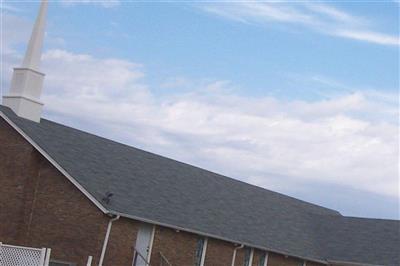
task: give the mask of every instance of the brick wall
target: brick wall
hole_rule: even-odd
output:
[[[245,248],[240,248],[242,249],[238,249],[236,253],[235,264],[235,266],[243,266],[245,252]]]
[[[26,143],[3,119],[0,119],[0,172],[1,176],[0,181],[0,241],[13,244],[18,243],[24,243],[26,233],[24,224],[27,224],[30,216],[30,212],[33,194],[33,190],[31,188],[35,186],[35,178],[28,178],[36,175],[40,159],[35,154],[31,146]]]
[[[234,247],[235,246],[231,243],[224,241],[217,240],[209,238],[208,243],[205,260],[205,265],[222,266],[228,265],[230,266],[231,264]]]
[[[287,257],[283,255],[273,253],[269,253],[268,260],[268,266],[302,266],[303,264],[303,260],[295,259],[297,258]]]
[[[105,215],[91,202],[65,177],[55,168],[12,128],[0,117],[0,225],[0,241],[9,244],[36,247],[52,247],[52,258],[63,261],[73,262],[79,265],[86,265],[87,256],[93,255],[93,265],[98,263],[109,217]],[[122,218],[113,224],[104,265],[131,265],[133,252],[132,247],[136,238],[137,228],[137,222]]]
[[[119,220],[113,222],[104,262],[104,265],[123,265],[132,266],[133,254],[136,238],[140,223],[134,220],[124,218],[120,218]],[[102,242],[104,237],[102,236]]]
[[[157,226],[155,231],[151,259],[151,263],[155,265],[160,265],[160,252],[165,256],[172,265],[194,265],[195,259],[196,243],[197,245],[198,236],[194,234],[189,233],[180,231],[178,232],[172,229]]]

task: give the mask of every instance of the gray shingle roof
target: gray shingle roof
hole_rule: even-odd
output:
[[[338,212],[289,197],[278,193],[254,186],[192,166],[119,143],[43,119],[38,124],[18,117],[7,107],[0,106],[0,111],[4,114],[49,155],[110,212],[119,213],[208,235],[300,257],[321,260],[349,261],[382,265],[400,265],[399,251],[400,241],[400,221],[353,218],[341,216]],[[114,193],[108,205],[101,201],[107,192]]]

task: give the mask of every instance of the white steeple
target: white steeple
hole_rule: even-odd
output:
[[[35,23],[25,56],[21,67],[15,68],[13,73],[10,90],[8,95],[4,95],[2,104],[9,107],[19,116],[36,122],[40,122],[43,104],[40,100],[43,84],[45,74],[39,72],[40,62],[46,22],[46,16],[48,4],[48,0],[42,0],[40,7],[38,16]]]

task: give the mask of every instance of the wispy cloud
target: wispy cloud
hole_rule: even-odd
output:
[[[238,2],[208,3],[200,6],[204,11],[229,19],[244,23],[252,24],[265,25],[273,23],[282,23],[291,24],[295,26],[301,25],[307,28],[318,32],[322,34],[362,41],[383,45],[398,46],[400,43],[398,36],[375,31],[371,29],[371,22],[367,19],[352,15],[333,6],[326,4],[315,2],[297,2],[293,3],[281,2],[265,2],[246,1],[242,2]]]
[[[399,45],[400,41],[398,36],[394,36],[375,32],[368,31],[346,30],[338,30],[334,33],[338,36],[357,40],[370,42],[378,44],[387,45]]]
[[[1,11],[5,10],[3,11],[16,12],[21,12],[21,10],[20,9],[8,4],[5,4],[3,0],[2,3],[0,5],[0,9]]]
[[[290,181],[329,183],[397,198],[399,194],[397,174],[398,146],[398,102],[396,97],[381,92],[352,90],[348,88],[340,94],[330,98],[310,102],[298,100],[282,100],[272,97],[256,98],[234,94],[234,85],[227,81],[217,81],[199,84],[183,77],[166,81],[167,87],[190,86],[185,93],[170,93],[162,97],[157,97],[143,80],[144,74],[141,65],[125,60],[110,58],[102,59],[86,54],[78,54],[62,50],[50,50],[43,56],[43,65],[46,78],[43,100],[47,114],[58,121],[71,123],[76,126],[127,143],[266,187],[283,191],[297,190]],[[15,63],[17,54],[5,57],[4,68],[9,70]],[[343,86],[333,80],[315,75],[316,81],[333,86]],[[4,83],[8,83],[12,73],[6,73]]]
[[[112,59],[101,59],[85,54],[77,54],[62,50],[50,50],[43,56],[46,79],[44,100],[48,114],[60,121],[75,121],[74,125],[81,123],[80,127],[137,146],[266,187],[284,190],[297,189],[291,186],[290,180],[336,184],[398,198],[397,162],[398,154],[398,126],[395,121],[398,114],[396,101],[387,101],[391,96],[361,92],[345,93],[334,98],[310,102],[281,100],[273,97],[256,98],[237,95],[230,89],[233,85],[226,81],[216,81],[193,88],[191,92],[176,94],[172,93],[161,98],[157,97],[142,79],[144,73],[139,65],[126,60]],[[371,119],[371,113],[379,113],[383,119]]]

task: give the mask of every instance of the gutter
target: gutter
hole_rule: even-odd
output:
[[[207,233],[200,231],[174,225],[140,217],[139,216],[131,215],[111,210],[106,214],[113,215],[119,215],[126,218],[136,220],[142,222],[156,225],[173,229],[177,230],[191,233],[203,236],[228,242],[233,243],[238,243],[238,241],[229,238],[223,237],[213,234]],[[263,251],[268,252],[279,254],[302,260],[319,263],[325,265],[329,265],[327,261],[322,259],[319,259],[291,254],[286,252],[275,249],[270,248],[263,246],[256,245],[249,243],[241,242],[246,246],[258,249]]]
[[[107,246],[112,226],[112,223],[120,218],[120,215],[117,215],[109,220],[105,237],[103,244],[103,246],[98,266],[102,266],[103,264],[104,258],[106,251]]]
[[[235,264],[235,262],[237,250],[241,249],[245,246],[242,244],[239,246],[234,248],[232,259],[232,261],[231,266],[234,266]]]

